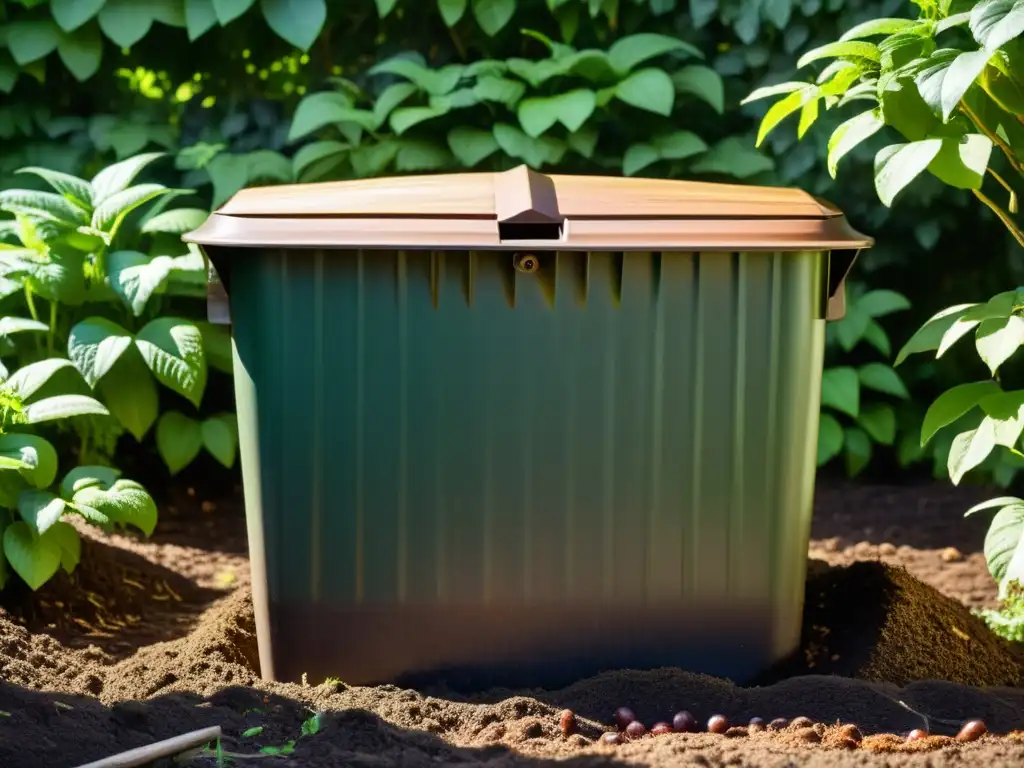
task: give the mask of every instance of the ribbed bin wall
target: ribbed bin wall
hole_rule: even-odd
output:
[[[672,665],[745,680],[794,648],[798,642],[813,489],[822,356],[827,253],[540,253],[537,272],[518,272],[510,252],[250,250],[230,277],[240,438],[263,675],[278,679],[338,677],[350,683],[404,680],[439,671],[477,681],[556,684],[608,667]]]

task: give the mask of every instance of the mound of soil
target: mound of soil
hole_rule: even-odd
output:
[[[798,653],[767,675],[766,682],[802,674],[831,674],[902,685],[915,680],[944,680],[971,686],[1015,686],[1024,681],[1024,651],[996,636],[967,607],[915,578],[906,569],[877,562],[856,562],[846,567],[832,567],[817,559],[809,561],[801,647]]]

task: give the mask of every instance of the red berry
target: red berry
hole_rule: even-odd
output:
[[[914,729],[908,733],[907,737],[907,741],[915,741],[920,740],[925,738],[929,735],[927,731],[923,729]]]
[[[672,725],[674,732],[682,733],[695,732],[697,729],[697,722],[693,715],[687,711],[679,711],[673,718]]]
[[[987,729],[982,720],[971,720],[964,724],[956,738],[958,741],[969,742],[977,740],[987,733]]]
[[[673,728],[669,723],[663,722],[658,722],[652,727],[650,732],[652,736],[657,736],[669,734],[673,732]]]
[[[727,718],[721,715],[714,715],[708,720],[707,727],[708,732],[719,734],[725,733],[729,728],[729,724]]]
[[[630,724],[636,720],[636,717],[633,711],[627,707],[621,707],[615,711],[613,718],[615,724],[620,731],[624,731]]]
[[[628,737],[632,739],[641,738],[647,734],[647,730],[643,723],[637,721],[633,721],[626,727],[625,732]]]

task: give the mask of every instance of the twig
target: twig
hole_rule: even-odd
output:
[[[214,726],[181,735],[145,746],[129,750],[107,758],[81,765],[77,768],[133,768],[146,765],[162,758],[174,756],[178,754],[220,739],[222,733],[220,726]]]
[[[901,700],[894,700],[903,708],[915,715],[921,718],[925,726],[925,730],[931,733],[931,721],[941,724],[953,727],[960,727],[962,721],[939,718],[933,716],[931,717],[914,709]]]
[[[1019,245],[1024,246],[1024,232],[1018,229],[1014,221],[1010,218],[1009,214],[1006,213],[980,190],[972,190],[975,195],[980,200],[993,211],[1010,232]]]

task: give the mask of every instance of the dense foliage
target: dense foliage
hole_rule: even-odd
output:
[[[873,197],[872,140],[846,154],[843,185],[834,184],[826,159],[828,134],[842,122],[831,110],[818,110],[826,131],[797,138],[777,130],[753,148],[762,102],[740,107],[740,100],[757,86],[793,78],[799,51],[826,43],[863,20],[906,13],[904,0],[690,0],[309,0],[301,5],[286,0],[9,0],[0,7],[0,91],[8,94],[0,108],[0,187],[25,188],[30,181],[15,170],[35,165],[89,179],[113,161],[161,149],[174,159],[147,167],[147,178],[184,193],[174,198],[175,207],[206,210],[246,184],[353,177],[384,173],[506,168],[517,163],[582,172],[699,178],[772,184],[798,184],[841,205],[858,228],[875,236],[879,245],[861,257],[856,272],[871,287],[892,289],[910,299],[913,308],[882,319],[889,337],[905,338],[935,295],[947,295],[953,286],[988,296],[1013,276],[1006,243],[993,227],[980,231],[967,223],[992,217],[988,208],[970,204],[933,178],[905,191],[898,217]],[[922,450],[918,438],[923,411],[914,404],[952,382],[955,372],[913,360],[899,378],[916,397],[906,401],[890,390],[859,388],[856,416],[840,415],[843,447],[835,453],[850,471],[860,470],[877,444],[893,444],[889,456],[908,466],[926,459],[944,474],[952,426]],[[168,466],[178,467],[202,445],[203,425],[222,409],[199,416],[172,399],[163,406],[181,415],[161,417],[152,434]],[[830,331],[828,367],[878,371],[884,364],[876,332],[855,310],[841,332]],[[194,322],[202,320],[201,300],[167,295],[147,307],[149,320],[171,313]],[[180,257],[142,234],[120,247],[150,257]],[[956,255],[968,248],[991,253],[991,270],[969,270]],[[993,456],[982,467],[1006,484],[1017,469]],[[823,436],[826,459],[834,445],[835,430]],[[176,451],[159,438],[179,434]],[[896,422],[889,440],[890,410]]]
[[[815,121],[821,104],[826,110],[861,101],[870,106],[835,129],[829,142],[828,163],[833,174],[844,154],[885,127],[894,128],[904,141],[884,146],[875,155],[875,183],[878,196],[888,206],[916,179],[927,172],[948,186],[969,190],[997,216],[997,222],[1016,243],[1018,259],[1024,247],[1024,226],[1017,198],[1024,189],[1024,0],[917,0],[921,11],[917,19],[885,18],[867,21],[846,32],[841,38],[802,55],[802,66],[827,59],[831,62],[812,82],[789,82],[755,91],[750,98],[783,94],[762,120],[759,141],[791,113],[800,113],[799,132],[802,136]],[[956,484],[1000,447],[1018,460],[1024,458],[1020,440],[1024,431],[1024,389],[1013,387],[1017,379],[1004,368],[1024,343],[1024,287],[999,293],[985,302],[961,303],[938,312],[913,335],[896,358],[897,365],[913,353],[934,352],[937,359],[973,333],[975,351],[988,370],[986,379],[957,385],[942,394],[927,410],[920,433],[923,446],[943,427],[957,425],[946,462],[950,478]],[[1024,499],[1004,496],[972,507],[967,514],[997,509],[985,541],[986,560],[1004,599],[1024,580]],[[1009,633],[1014,611],[1019,635],[1020,592],[1011,594],[1003,617],[988,615],[989,624]]]

